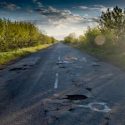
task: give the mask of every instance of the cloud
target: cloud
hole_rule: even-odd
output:
[[[42,15],[44,15],[50,17],[56,17],[57,16],[61,18],[66,18],[66,16],[68,16],[72,13],[68,10],[59,10],[55,8],[54,8],[52,6],[46,7],[45,7],[34,9]]]
[[[85,32],[88,26],[93,27],[97,25],[97,19],[96,17],[92,17],[89,15],[81,16],[83,15],[73,13],[71,10],[65,9],[58,9],[52,6],[44,6],[43,3],[41,7],[37,4],[38,0],[35,0],[34,3],[36,8],[34,9],[33,10],[34,14],[40,15],[39,16],[39,18],[32,20],[27,20],[37,25],[41,31],[45,30],[46,31],[48,35],[56,37],[58,39],[63,39],[68,34],[72,32],[74,32],[78,35],[76,36],[83,34],[83,32]],[[87,10],[87,7],[86,8]]]
[[[86,11],[93,11],[93,10],[101,12],[103,11],[104,12],[108,9],[106,8],[112,9],[112,7],[106,7],[103,5],[94,5],[90,6],[82,6],[72,7],[74,8]]]
[[[79,15],[74,14],[69,10],[65,9],[61,10],[55,8],[51,6],[48,7],[43,7],[35,9],[35,11],[42,15],[46,16],[48,18],[49,22],[50,22],[57,25],[57,23],[61,24],[61,26],[63,22],[65,24],[68,23],[78,23],[76,24],[84,22],[84,17],[83,17]]]
[[[34,4],[36,4],[39,8],[42,7],[43,7],[43,5],[41,1],[37,0],[32,0]]]
[[[37,2],[38,7],[43,7],[43,4],[41,2]]]
[[[33,2],[34,3],[38,1],[39,0],[32,0]]]
[[[90,8],[86,6],[80,6],[77,8],[84,10],[88,10]],[[72,8],[76,8],[78,7],[74,7]]]
[[[42,16],[45,16],[46,18],[46,25],[40,24],[40,20],[38,26],[38,27],[47,31],[48,35],[51,35],[57,37],[55,38],[59,38],[61,36],[63,37],[72,32],[76,32],[77,35],[83,34],[83,30],[84,32],[87,28],[89,26],[93,27],[93,26],[97,25],[97,20],[96,20],[97,18],[85,16],[82,16],[78,14],[75,14],[71,11],[67,9],[58,9],[51,6],[45,6],[41,7],[37,7],[35,10],[36,12]],[[58,33],[58,37],[57,35]]]
[[[0,2],[0,7],[4,9],[11,10],[12,11],[21,9],[21,7],[15,4],[11,3],[4,2]]]

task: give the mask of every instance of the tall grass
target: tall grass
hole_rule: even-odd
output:
[[[1,52],[0,55],[0,65],[6,64],[7,63],[17,58],[23,57],[25,55],[36,52],[42,49],[49,47],[51,44],[43,44],[45,45],[40,45],[33,47],[24,48],[20,49],[7,52]]]

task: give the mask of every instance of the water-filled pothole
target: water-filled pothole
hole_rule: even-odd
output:
[[[65,99],[64,97],[63,99],[74,100],[83,100],[89,98],[85,95],[80,95],[74,94],[76,95],[66,95]]]

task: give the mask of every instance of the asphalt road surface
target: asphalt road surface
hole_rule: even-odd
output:
[[[0,71],[0,125],[125,125],[125,73],[116,67],[101,61],[85,53],[83,53],[69,46],[59,43],[37,53],[30,55],[11,65]]]

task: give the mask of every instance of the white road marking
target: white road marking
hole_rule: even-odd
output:
[[[58,79],[59,75],[60,74],[56,73],[56,77],[54,85],[54,89],[57,89],[58,88],[58,84],[59,80]]]
[[[107,105],[106,103],[102,102],[94,102],[90,103],[86,105],[76,105],[79,107],[84,108],[88,108],[94,111],[106,113],[111,111],[111,110]],[[101,109],[98,107],[102,107],[102,109]]]
[[[61,57],[59,55],[58,60],[59,61],[61,61]]]
[[[58,58],[58,64],[69,64],[71,62],[61,59],[60,55]]]
[[[62,62],[60,55],[58,58],[58,64],[63,64],[63,60]]]
[[[84,57],[83,56],[82,61],[86,63],[87,61],[86,57]]]

